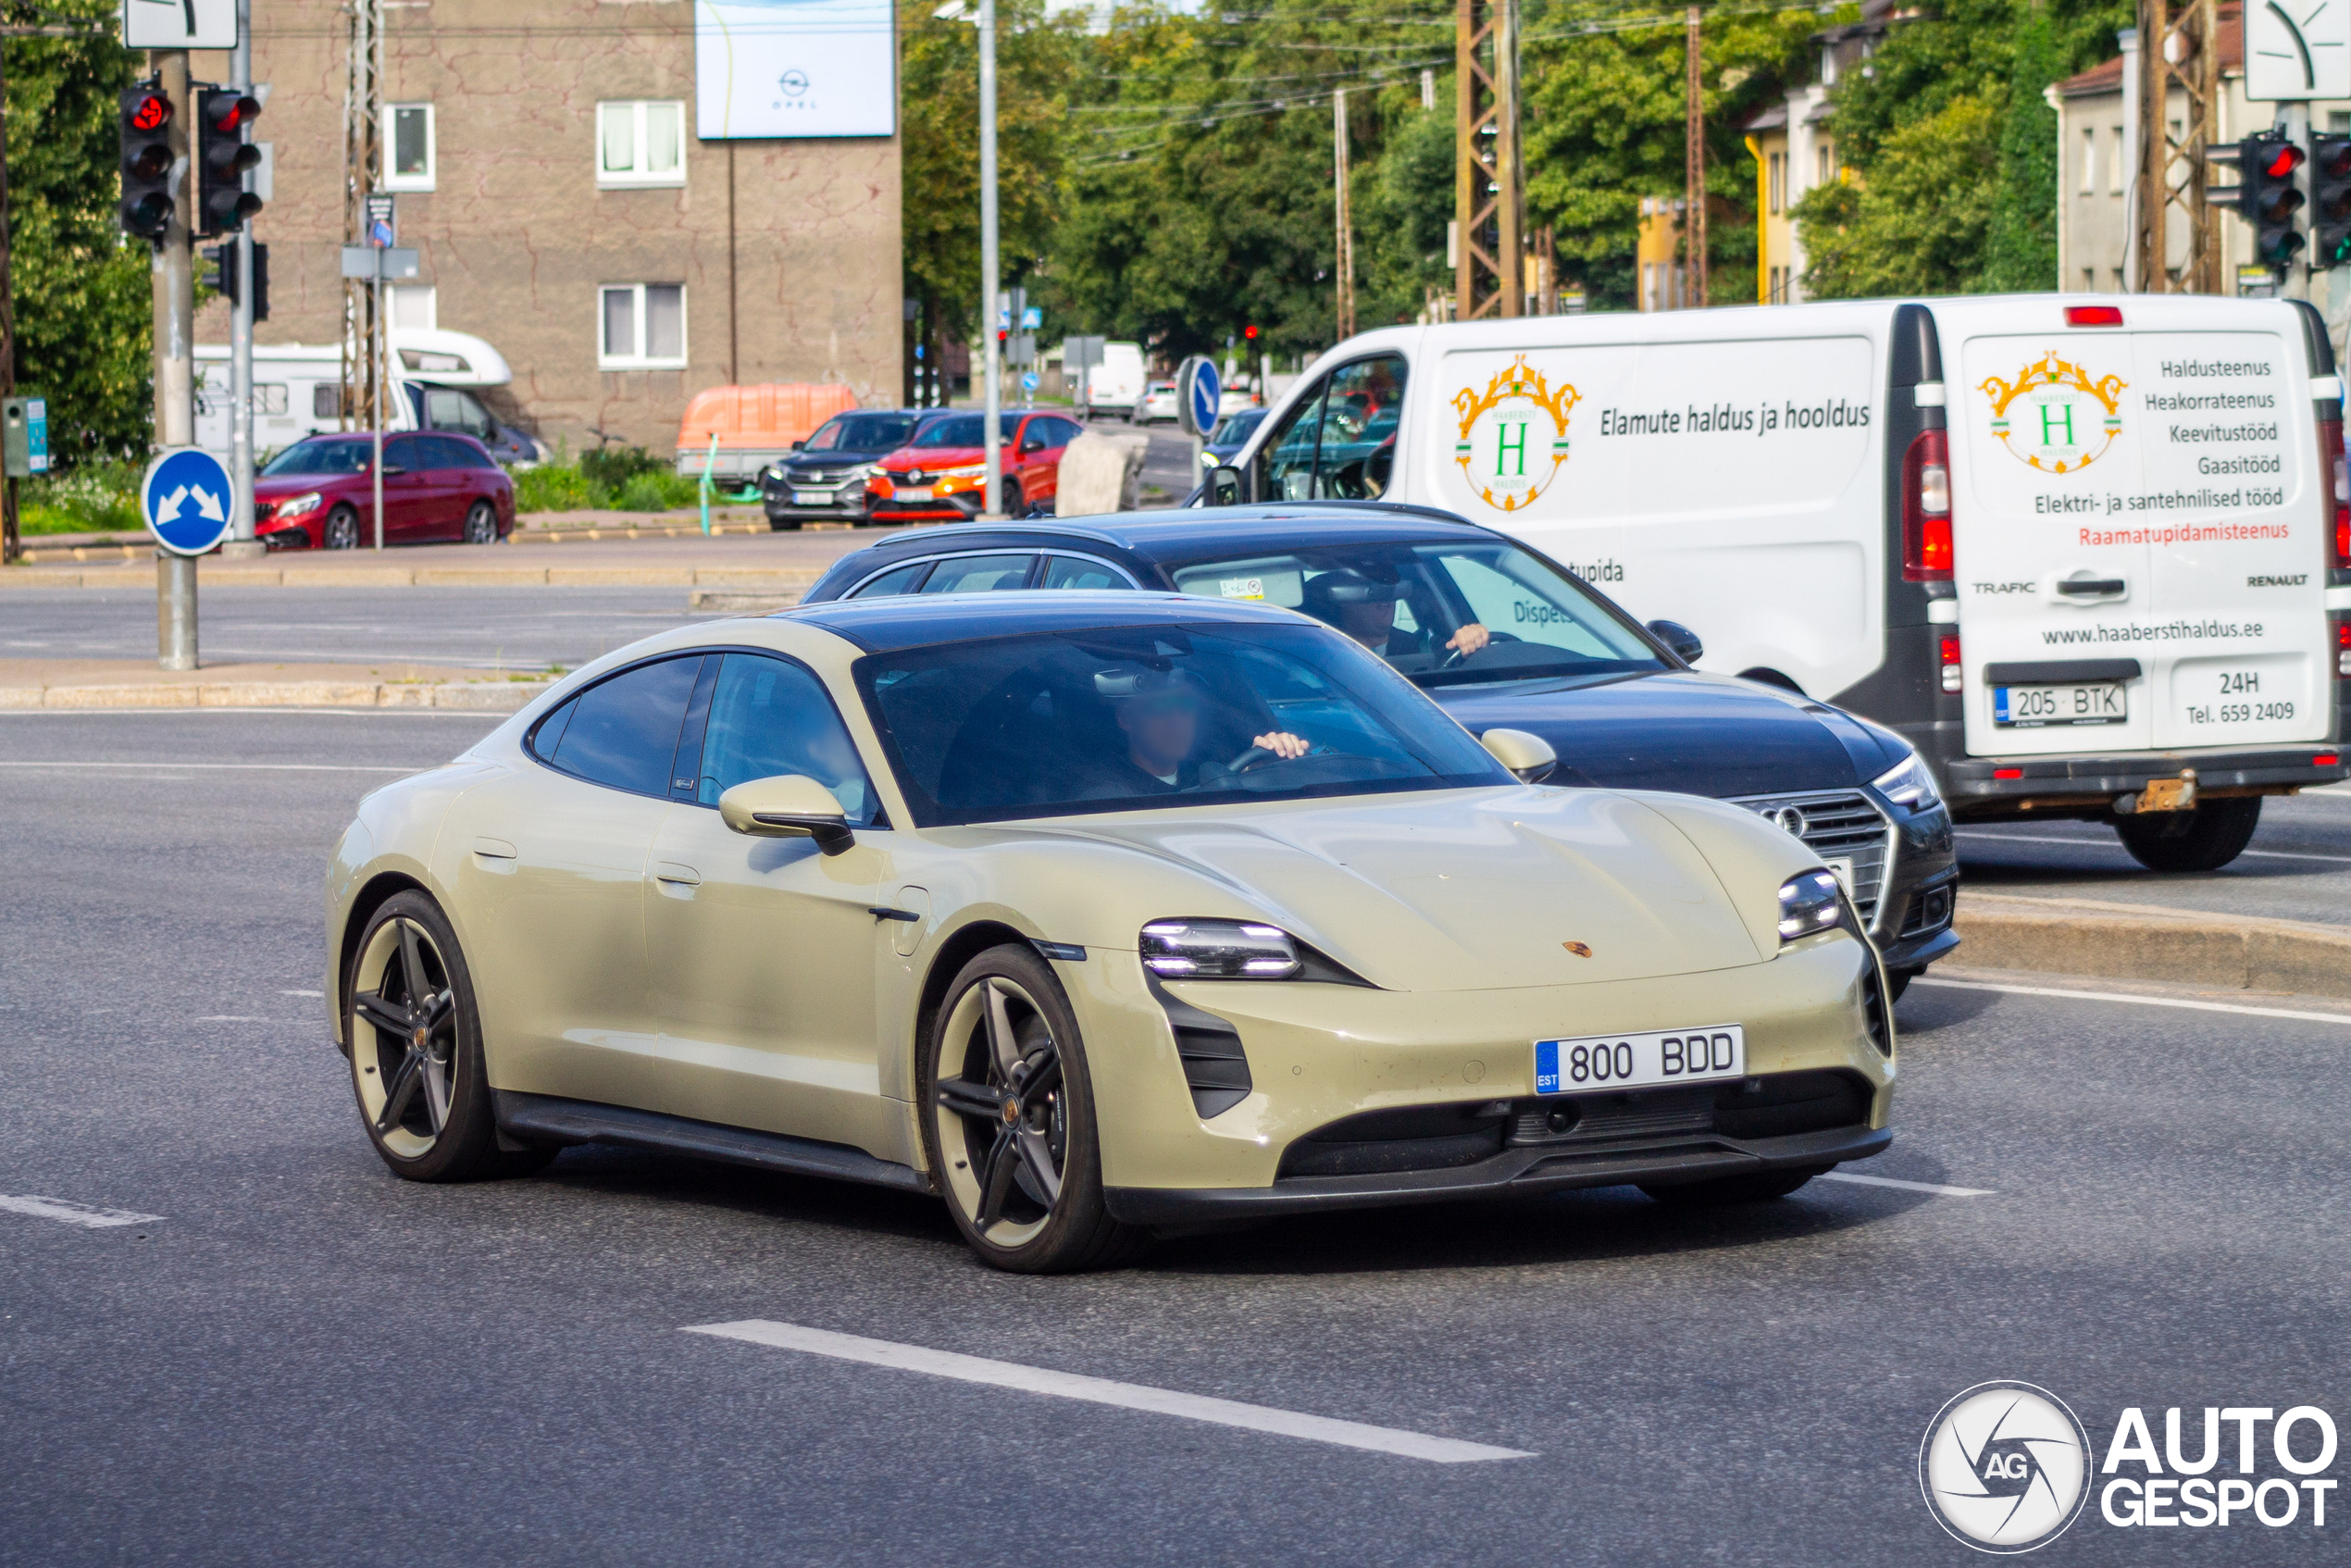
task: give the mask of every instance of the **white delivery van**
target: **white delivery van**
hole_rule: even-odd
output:
[[[496,348],[479,337],[452,330],[394,328],[390,340],[394,389],[388,429],[446,429],[474,436],[503,464],[526,467],[544,458],[544,449],[533,437],[494,418],[472,390],[509,384],[512,371]],[[337,345],[255,344],[254,352],[255,440],[257,460],[308,435],[338,431],[341,424],[342,350]],[[230,454],[230,366],[227,345],[197,345],[196,442],[226,462]]]
[[[1146,390],[1145,360],[1140,343],[1106,341],[1101,363],[1087,370],[1081,407],[1083,417],[1089,419],[1099,413],[1115,413],[1130,420]]]
[[[1704,642],[1698,667],[1779,684],[1893,727],[1926,756],[1957,818],[2071,817],[2112,823],[2142,862],[2169,869],[2213,868],[2242,851],[2266,795],[2341,779],[2351,679],[2351,493],[2345,491],[2339,382],[2320,316],[2301,303],[2179,295],[2045,296],[1827,303],[1666,313],[1555,317],[1378,330],[1324,355],[1202,499],[1356,498],[1436,506],[1524,539],[1644,617],[1685,622]]]

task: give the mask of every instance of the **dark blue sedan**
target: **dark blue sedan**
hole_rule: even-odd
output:
[[[1474,733],[1501,727],[1540,734],[1559,754],[1551,783],[1702,793],[1756,811],[1802,838],[1846,883],[1898,988],[1959,944],[1951,926],[1958,877],[1949,815],[1913,750],[1892,731],[1788,691],[1691,668],[1703,651],[1694,634],[1668,621],[1643,626],[1567,570],[1509,538],[1432,509],[1318,501],[1000,525],[955,525],[900,535],[840,558],[805,600],[1032,589],[1150,589],[1284,606],[1335,626],[1382,655]]]

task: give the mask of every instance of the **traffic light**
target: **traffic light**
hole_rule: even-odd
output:
[[[168,131],[173,112],[169,99],[152,82],[121,91],[119,98],[121,186],[119,218],[125,232],[158,243],[168,232],[174,209],[172,171],[175,161]]]
[[[1252,324],[1244,326],[1243,336],[1245,340],[1253,343],[1259,336],[1259,328]]]
[[[2295,180],[2305,156],[2300,147],[2274,130],[2245,138],[2239,144],[2236,160],[2240,170],[2236,208],[2253,230],[2256,258],[2275,270],[2286,268],[2303,249],[2307,241],[2295,223],[2305,199]]]
[[[239,273],[237,245],[226,243],[205,249],[202,254],[212,270],[205,275],[205,283],[233,304],[239,300],[245,282]],[[268,254],[267,245],[256,243],[251,245],[253,319],[258,323],[268,319]]]
[[[2322,268],[2351,264],[2351,135],[2318,132],[2311,137],[2312,191],[2312,265]]]
[[[261,162],[262,150],[248,140],[250,127],[261,110],[260,99],[240,89],[203,88],[197,93],[198,221],[194,231],[206,235],[236,231],[263,208],[262,198],[243,189],[243,176]]]

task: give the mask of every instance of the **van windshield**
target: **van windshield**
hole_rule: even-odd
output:
[[[261,471],[264,476],[361,474],[368,471],[372,449],[372,439],[341,439],[301,441],[272,458]]]
[[[1167,567],[1179,591],[1214,598],[1268,603],[1301,612],[1337,628],[1424,688],[1564,677],[1596,678],[1660,671],[1669,667],[1641,634],[1573,578],[1541,558],[1504,541],[1473,540],[1436,544],[1343,544],[1174,564]]]

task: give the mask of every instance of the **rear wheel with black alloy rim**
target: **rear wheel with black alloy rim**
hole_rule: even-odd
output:
[[[2147,813],[2115,818],[2114,825],[2124,848],[2143,865],[2152,870],[2178,872],[2217,870],[2231,863],[2245,850],[2258,827],[2263,799],[2258,796],[2208,798],[2188,812]]]
[[[346,505],[339,505],[330,512],[323,526],[323,547],[331,550],[355,550],[359,544],[359,519],[355,509]]]
[[[501,1150],[482,1058],[480,1028],[468,969],[446,918],[431,898],[414,890],[394,895],[369,916],[345,984],[347,1031],[355,1091],[369,1139],[389,1168],[405,1179],[428,1182],[457,1181],[519,1174],[544,1165],[556,1152],[551,1149]]]
[[[476,500],[469,509],[465,521],[463,541],[469,544],[482,545],[495,542],[498,531],[495,509],[488,500]]]
[[[924,1061],[921,1092],[927,1156],[959,1229],[986,1263],[1014,1272],[1063,1272],[1113,1265],[1138,1252],[1148,1238],[1111,1218],[1103,1203],[1097,1126],[1080,1032],[1060,986],[1043,962],[1026,948],[1005,945],[978,954],[955,978],[935,1021]]]

